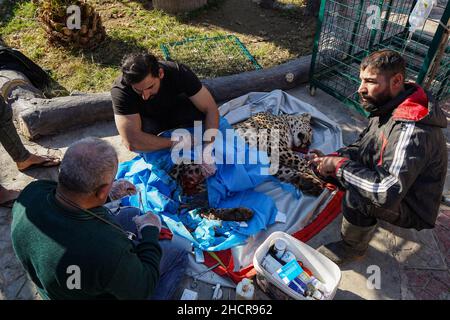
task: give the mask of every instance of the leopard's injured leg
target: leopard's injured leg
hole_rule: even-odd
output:
[[[281,181],[287,182],[292,184],[303,192],[316,196],[320,195],[324,188],[324,184],[315,174],[310,168],[303,169],[302,171],[298,171],[292,168],[284,166],[281,166],[278,171],[276,175]]]
[[[248,221],[253,217],[254,213],[253,211],[247,208],[241,207],[236,208],[201,208],[199,212],[201,216],[211,220],[234,221]]]

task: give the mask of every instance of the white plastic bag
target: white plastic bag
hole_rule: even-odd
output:
[[[433,7],[433,6],[437,4],[437,0],[418,0],[411,13],[409,17],[409,21],[408,21],[410,25],[409,30],[410,32],[414,32],[417,30],[422,29]]]

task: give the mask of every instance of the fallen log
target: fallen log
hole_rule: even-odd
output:
[[[112,102],[109,92],[92,94],[80,94],[50,99],[45,99],[40,91],[33,87],[23,74],[9,70],[0,70],[0,91],[13,108],[15,118],[19,125],[19,129],[27,139],[34,140],[42,136],[52,135],[79,127],[93,124],[99,121],[113,120]],[[257,91],[271,91],[277,89],[286,90],[308,81],[308,76],[311,58],[309,55],[275,67],[242,73],[234,75],[202,80],[203,84],[209,89],[217,102],[224,102],[247,93]]]
[[[107,92],[103,93],[87,94],[48,99],[41,99],[35,98],[28,100],[21,100],[16,103],[20,111],[17,118],[20,129],[25,136],[31,140],[37,139],[38,137],[56,134],[67,130],[92,124],[99,121],[107,121],[113,119],[113,114],[110,93]]]

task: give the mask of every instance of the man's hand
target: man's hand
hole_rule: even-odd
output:
[[[130,182],[124,179],[120,179],[115,181],[114,181],[109,195],[110,199],[114,201],[114,200],[118,200],[124,197],[136,194],[137,192],[136,187]]]
[[[217,170],[216,165],[215,159],[213,155],[214,143],[212,142],[213,143],[206,144],[203,148],[203,160],[201,166],[201,168],[205,178],[206,178],[215,174],[216,170]]]
[[[161,221],[159,216],[155,214],[150,211],[149,210],[146,214],[139,216],[135,216],[133,219],[137,227],[139,234],[145,226],[153,226],[157,227],[160,232],[161,230]]]
[[[193,96],[189,97],[191,101],[196,107],[198,110],[205,114],[205,119],[204,123],[206,126],[206,131],[209,131],[209,129],[219,129],[219,114],[218,107],[214,99],[208,89],[204,86],[202,86],[201,90]],[[212,135],[215,136],[215,134]]]
[[[147,152],[169,148],[174,144],[170,139],[146,133],[142,129],[142,122],[140,114],[133,114],[131,115],[114,115],[115,123],[124,144],[128,150],[135,152]]]
[[[326,156],[324,157],[317,157],[312,160],[312,165],[316,166],[316,171],[322,176],[326,177],[331,176],[335,176],[336,167],[341,161],[346,159],[347,158],[332,156]]]

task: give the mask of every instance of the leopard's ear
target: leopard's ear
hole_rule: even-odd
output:
[[[311,114],[309,113],[305,113],[301,114],[302,117],[308,121],[312,120],[311,119]]]

